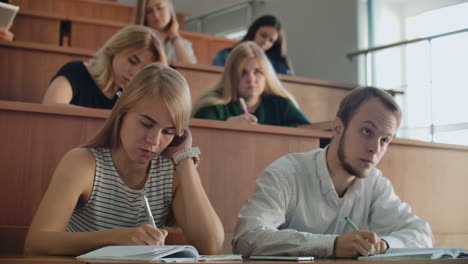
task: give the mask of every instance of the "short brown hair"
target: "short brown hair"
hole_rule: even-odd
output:
[[[383,90],[377,88],[371,87],[360,87],[356,88],[345,97],[341,102],[338,110],[336,116],[340,118],[344,125],[347,126],[360,106],[372,98],[378,98],[388,110],[392,111],[396,115],[398,127],[400,125],[402,112],[400,108],[394,99],[390,94]]]

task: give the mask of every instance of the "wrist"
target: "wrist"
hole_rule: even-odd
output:
[[[200,149],[197,147],[191,147],[175,152],[172,158],[174,166],[174,168],[178,165],[184,161],[188,159],[192,159],[194,163],[195,166],[197,166],[199,162]]]
[[[182,37],[178,34],[175,34],[169,37],[169,41],[173,44]]]

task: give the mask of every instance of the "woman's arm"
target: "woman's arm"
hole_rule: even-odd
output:
[[[193,159],[187,158],[179,163],[175,168],[173,176],[174,188],[173,211],[177,222],[184,232],[186,238],[189,243],[194,245],[202,254],[218,254],[221,252],[224,239],[224,230],[221,222],[210,202],[204,190],[198,173],[195,165]],[[191,146],[191,137],[190,132],[185,132],[189,134],[187,139],[177,149],[184,149]]]
[[[183,39],[180,35],[179,29],[179,25],[176,17],[174,13],[171,19],[170,24],[168,27],[167,34],[168,38],[171,42],[174,47],[178,62],[188,63],[190,64],[194,64],[197,62],[187,49],[184,44]]]
[[[83,204],[89,199],[93,185],[95,170],[95,160],[89,149],[79,148],[70,151],[63,157],[56,170],[29,229],[25,243],[25,254],[32,255],[78,255],[107,245],[138,244],[163,244],[167,232],[155,229],[149,225],[132,228],[113,229],[93,232],[66,232],[66,227],[73,212],[78,203]]]
[[[62,76],[57,76],[49,85],[43,99],[42,103],[51,105],[54,104],[69,104],[72,98],[73,94],[72,88],[70,83],[66,77]]]

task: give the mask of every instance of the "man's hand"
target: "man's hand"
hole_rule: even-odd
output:
[[[374,255],[376,251],[378,254],[383,253],[387,250],[387,246],[385,242],[373,232],[369,231],[363,231],[359,230],[338,236],[335,241],[334,252],[334,256],[337,258],[356,258],[359,256],[367,256]]]

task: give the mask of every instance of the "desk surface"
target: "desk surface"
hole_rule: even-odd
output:
[[[41,264],[45,263],[60,264],[83,264],[88,263],[103,264],[107,263],[111,264],[122,263],[143,263],[141,262],[120,262],[98,261],[91,261],[79,260],[73,257],[62,257],[58,256],[40,257],[32,257],[16,255],[0,255],[0,264],[12,263],[17,264],[25,263],[28,264]],[[433,260],[416,260],[394,261],[358,261],[354,259],[317,259],[311,262],[299,262],[302,263],[323,263],[346,264],[368,263],[383,264],[421,264],[425,263],[434,264],[457,264],[468,263],[468,259],[455,259]],[[251,261],[248,259],[244,259],[243,263],[272,263],[281,264],[300,263],[295,261]],[[216,263],[225,264],[238,264],[242,262],[207,262],[212,264]]]

